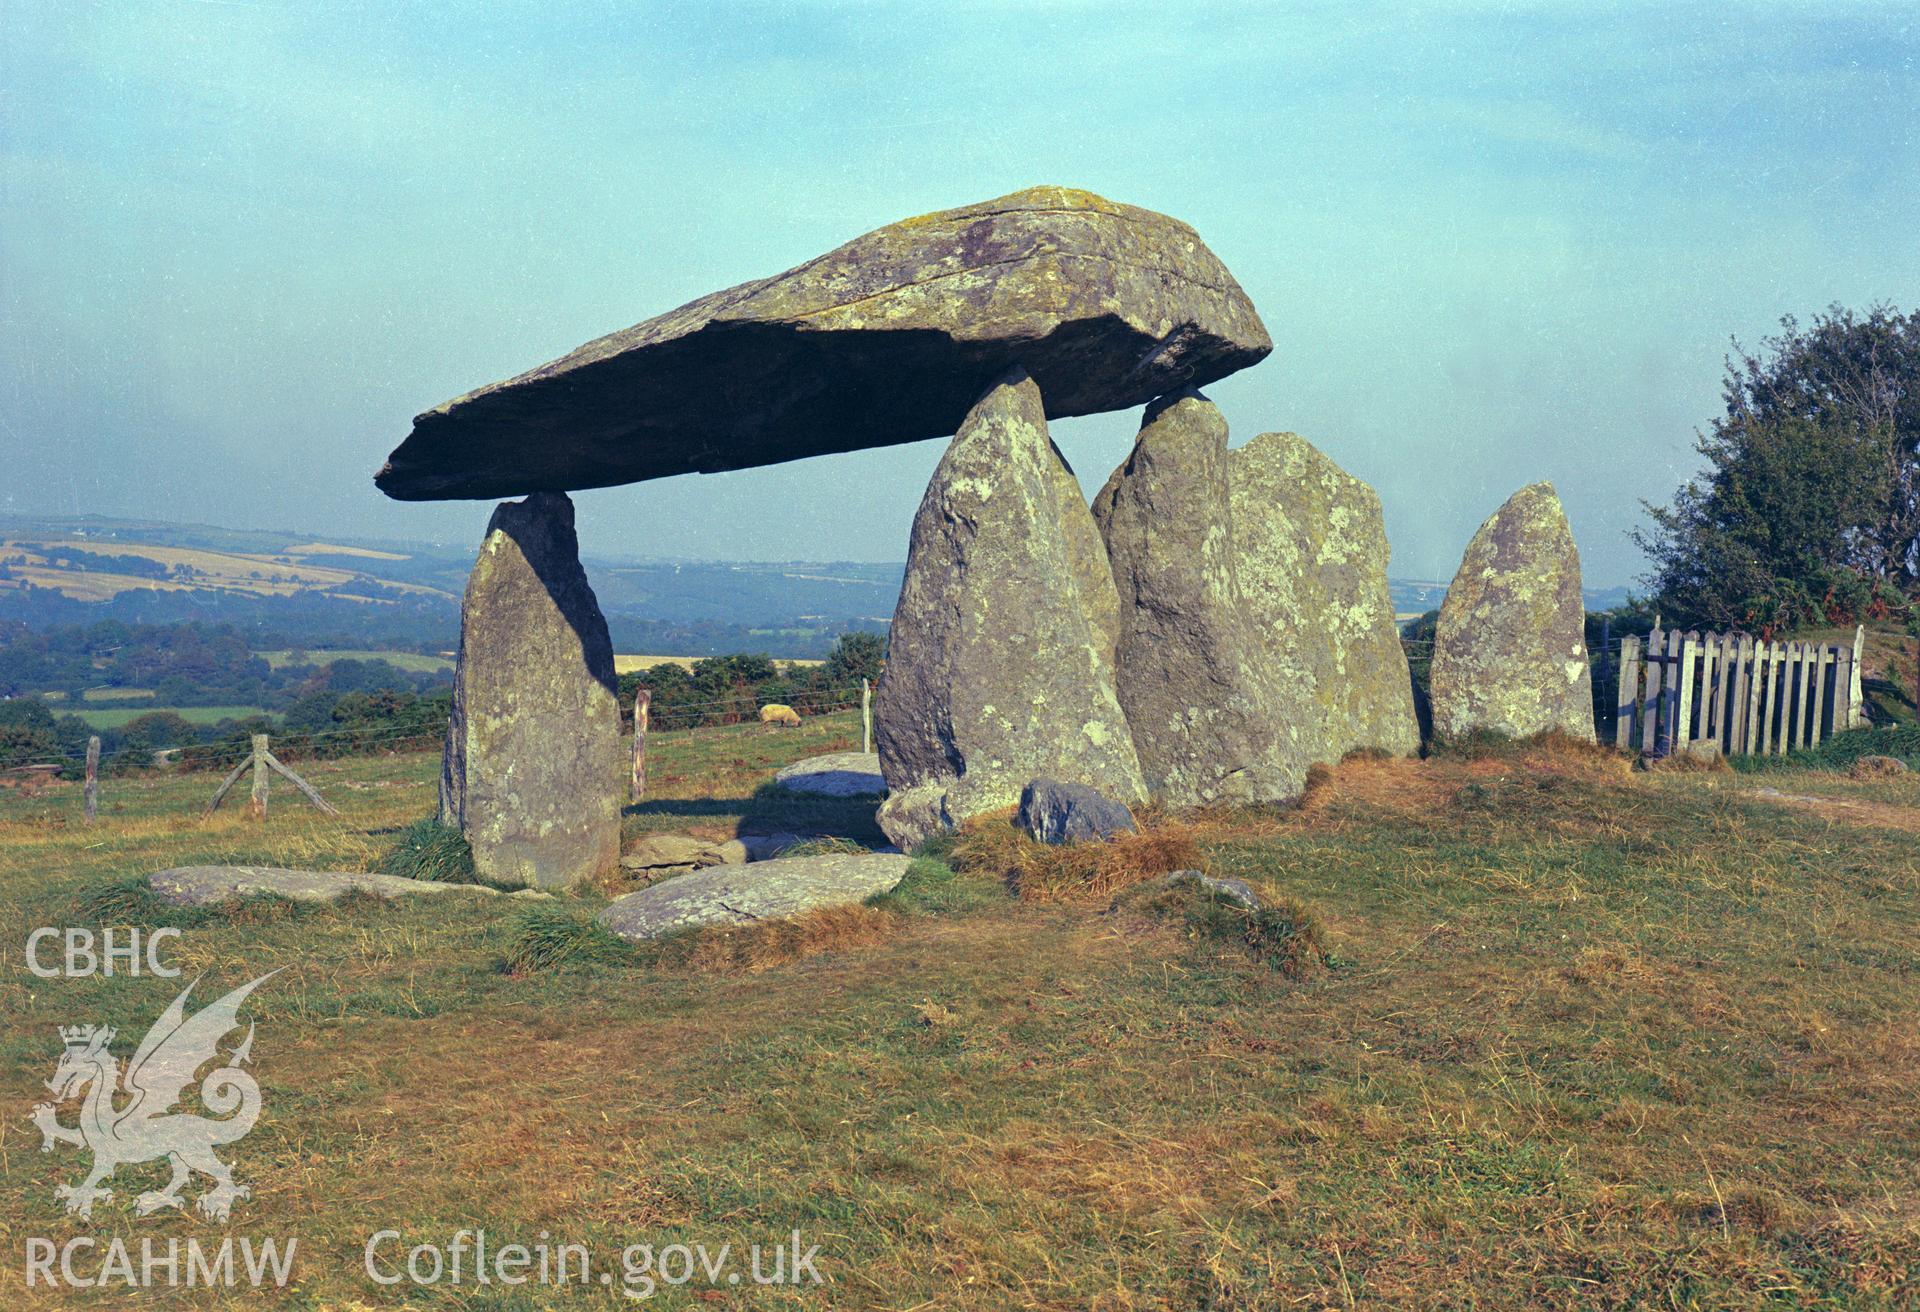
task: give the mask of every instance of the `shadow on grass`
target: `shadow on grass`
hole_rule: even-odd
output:
[[[874,820],[879,797],[832,798],[798,793],[765,784],[748,797],[668,798],[652,799],[624,807],[624,814],[641,818],[684,821],[693,820],[734,819],[736,834],[796,833],[805,836],[844,837],[872,847],[887,842]]]

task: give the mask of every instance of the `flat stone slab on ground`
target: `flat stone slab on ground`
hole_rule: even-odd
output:
[[[625,870],[666,870],[743,863],[750,859],[748,846],[738,840],[716,843],[679,833],[661,832],[643,835],[629,844],[618,863]]]
[[[191,906],[214,905],[236,897],[274,895],[302,902],[333,902],[356,890],[391,900],[402,896],[464,891],[496,896],[500,890],[484,885],[408,879],[400,876],[351,872],[327,872],[252,866],[191,866],[163,870],[147,877],[155,896],[172,905]],[[530,890],[523,890],[513,896],[542,896]]]
[[[888,790],[882,774],[877,753],[843,752],[809,757],[777,770],[774,781],[777,786],[789,791],[833,797],[884,796]]]
[[[738,925],[798,915],[814,909],[855,904],[897,886],[911,862],[905,855],[828,854],[816,856],[781,858],[739,866],[719,866],[675,877],[616,899],[601,912],[599,921],[624,938],[639,941],[705,925]]]

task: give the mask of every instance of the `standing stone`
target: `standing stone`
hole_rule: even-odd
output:
[[[564,493],[538,493],[496,508],[468,583],[441,788],[442,819],[465,832],[480,876],[490,881],[552,888],[609,872],[618,861],[622,757],[612,648],[606,625],[578,558],[572,503]]]
[[[1371,748],[1397,755],[1417,754],[1421,742],[1407,659],[1399,638],[1388,582],[1389,549],[1380,499],[1370,486],[1350,475],[1305,440],[1291,433],[1266,433],[1228,454],[1228,474],[1240,583],[1249,614],[1266,647],[1267,657],[1307,714],[1283,727],[1295,750],[1314,762],[1336,762],[1355,748]]]
[[[1211,401],[1190,388],[1152,402],[1132,452],[1095,499],[1093,511],[1106,543],[1121,607],[1116,684],[1151,794],[1174,806],[1287,799],[1302,792],[1308,758],[1286,731],[1304,716],[1295,691],[1277,676],[1260,634],[1247,616],[1238,575],[1228,476],[1227,425]]]
[[[1140,769],[1115,690],[1107,616],[1117,624],[1119,605],[1078,483],[1048,437],[1041,392],[1024,371],[1015,369],[989,388],[969,414],[932,477],[914,520],[906,573],[892,625],[888,663],[875,697],[875,736],[881,768],[891,795],[878,814],[881,828],[903,849],[971,815],[1016,804],[1025,783],[1038,775],[1091,784],[1126,802],[1145,798]]]
[[[1444,600],[1438,620],[1431,671],[1433,727],[1437,738],[1456,738],[1481,729],[1520,739],[1555,729],[1588,742],[1595,737],[1578,554],[1563,510],[1551,483],[1541,482],[1517,491],[1475,534]]]

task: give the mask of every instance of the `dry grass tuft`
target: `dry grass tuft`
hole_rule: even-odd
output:
[[[862,905],[818,909],[797,917],[743,926],[707,929],[676,943],[668,964],[697,973],[756,973],[820,955],[873,947],[893,938],[904,923],[898,914]]]
[[[1889,756],[1870,754],[1857,758],[1848,769],[1849,776],[1855,779],[1881,779],[1902,777],[1910,772],[1904,761]]]
[[[1000,811],[966,821],[954,842],[950,860],[954,870],[1003,878],[1022,900],[1038,902],[1071,902],[1107,897],[1121,889],[1176,870],[1206,870],[1207,862],[1194,825],[1144,812],[1137,817],[1143,828],[1104,842],[1052,845],[1037,842],[1010,823],[1011,811]]]
[[[1180,918],[1189,938],[1236,945],[1254,959],[1290,979],[1304,978],[1334,960],[1323,925],[1313,910],[1296,900],[1262,893],[1263,905],[1252,909],[1225,895],[1202,887],[1196,879],[1186,879],[1126,894],[1115,901],[1116,909],[1130,904],[1158,919]]]
[[[1330,818],[1334,812],[1353,807],[1369,810],[1430,812],[1440,809],[1452,792],[1449,773],[1430,763],[1414,759],[1351,754],[1334,768],[1314,766],[1297,810],[1302,818],[1316,822]]]

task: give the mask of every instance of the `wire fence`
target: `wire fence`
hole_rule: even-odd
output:
[[[654,706],[650,712],[649,735],[758,727],[763,705],[786,705],[805,717],[859,709],[863,688],[857,684],[839,688],[805,690],[780,703],[763,703],[750,693]],[[447,735],[446,721],[437,719],[401,725],[372,724],[302,732],[272,734],[274,755],[287,761],[377,753],[440,749]],[[99,769],[146,767],[165,759],[180,770],[228,769],[251,753],[251,728],[242,728],[216,741],[163,747],[128,745],[98,755]],[[83,768],[87,758],[85,750],[22,750],[0,753],[0,773],[28,772],[56,765],[63,775]],[[624,725],[631,728],[631,706],[622,707]]]

